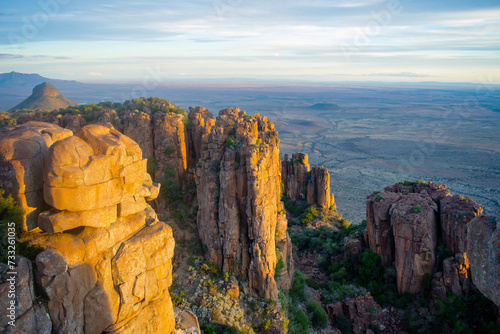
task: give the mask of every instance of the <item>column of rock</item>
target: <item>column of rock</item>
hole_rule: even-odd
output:
[[[390,210],[393,204],[399,201],[402,195],[397,193],[389,192],[383,192],[368,196],[366,206],[366,215],[369,247],[374,252],[380,255],[382,259],[382,265],[387,266],[392,266],[395,259],[395,246],[394,237],[390,214]]]
[[[470,263],[471,274],[473,283],[485,296],[496,304],[500,308],[500,209],[496,217],[481,215],[474,218],[467,226],[467,253]]]
[[[465,253],[467,248],[467,223],[483,212],[483,207],[470,198],[458,195],[444,197],[440,203],[440,212],[442,236],[443,241],[447,249],[455,253]]]
[[[7,194],[11,194],[16,201],[25,211],[23,226],[23,231],[31,230],[37,227],[37,220],[38,214],[48,208],[43,199],[43,171],[45,163],[45,159],[50,146],[57,141],[73,135],[72,131],[61,128],[53,124],[32,121],[24,124],[12,127],[7,127],[0,129],[0,188],[4,189]]]
[[[308,155],[304,153],[297,153],[292,155],[292,158],[289,162],[288,158],[288,154],[286,154],[283,162],[282,163],[282,169],[284,189],[284,194],[290,197],[291,200],[294,201],[301,197],[303,193],[307,188],[308,182],[307,178],[310,170],[310,166],[308,162]]]
[[[397,281],[398,291],[401,293],[408,291],[414,293],[420,292],[423,275],[427,273],[432,274],[436,258],[437,230],[437,205],[427,196],[420,194],[409,194],[401,198],[392,208],[390,215],[394,233],[395,251],[395,265],[397,273]]]
[[[182,184],[187,167],[187,163],[188,159],[186,141],[186,131],[184,123],[184,115],[173,113],[164,113],[158,112],[153,115],[154,147],[154,155],[156,159],[158,172],[164,171],[170,165],[175,168],[177,179],[180,184]]]
[[[49,149],[43,180],[45,199],[54,208],[39,215],[39,226],[44,231],[27,234],[26,240],[47,248],[36,257],[36,277],[41,290],[48,300],[48,307],[54,333],[138,333],[142,332],[161,333],[172,333],[175,325],[172,305],[168,290],[172,282],[172,262],[174,243],[171,227],[157,219],[156,214],[145,201],[154,199],[158,195],[159,186],[153,183],[146,171],[146,162],[139,147],[134,141],[115,130],[99,125],[90,125],[81,129],[76,135],[57,142]]]
[[[290,239],[279,222],[286,221],[280,200],[281,167],[279,159],[279,140],[273,124],[265,117],[257,115],[250,117],[238,109],[231,108],[221,111],[208,139],[208,146],[202,153],[197,166],[196,179],[198,194],[198,226],[200,237],[207,249],[206,258],[217,265],[225,272],[230,271],[248,277],[250,287],[263,292],[266,298],[276,298],[278,290],[274,277],[275,268],[277,261],[275,248],[279,247],[288,270],[290,263]],[[288,271],[283,271],[284,276],[289,275]]]
[[[136,142],[140,147],[143,153],[144,157],[148,158],[153,156],[155,152],[154,153],[153,127],[150,114],[143,112],[130,112],[125,114],[123,118],[123,134],[127,136]]]
[[[208,146],[208,136],[210,135],[211,129],[214,125],[216,121],[211,112],[202,107],[190,107],[189,119],[191,123],[190,136],[190,140],[192,147],[192,159],[195,165],[199,160],[203,151],[205,146]]]
[[[307,202],[312,205],[316,204],[320,207],[325,208],[330,208],[334,203],[334,197],[330,190],[330,175],[328,169],[322,166],[313,166],[310,172],[310,175],[307,187]]]

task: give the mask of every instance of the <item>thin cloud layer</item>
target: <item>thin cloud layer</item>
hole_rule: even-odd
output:
[[[358,0],[354,1],[300,0],[269,2],[258,0],[206,0],[178,2],[151,1],[141,2],[111,1],[100,2],[93,0],[84,2],[71,1],[64,5],[58,4],[57,0],[46,1],[59,5],[50,7],[34,3],[23,3],[2,1],[0,35],[1,58],[0,71],[30,71],[43,64],[44,75],[61,77],[57,73],[67,73],[67,67],[71,67],[76,79],[97,77],[91,73],[106,73],[98,78],[104,80],[134,79],[142,77],[146,66],[161,65],[175,79],[176,73],[183,73],[182,77],[221,78],[238,76],[244,78],[278,79],[282,77],[338,79],[337,73],[342,72],[358,78],[375,75],[385,80],[405,78],[417,80],[423,76],[410,74],[426,73],[438,81],[479,81],[481,75],[492,74],[500,81],[500,46],[497,39],[500,34],[500,4],[496,1],[456,1]],[[47,55],[45,59],[36,55]]]

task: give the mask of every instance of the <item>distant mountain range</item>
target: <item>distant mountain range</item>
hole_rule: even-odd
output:
[[[28,74],[16,72],[12,72],[8,73],[0,73],[0,87],[4,88],[27,87],[31,89],[37,85],[46,82],[50,83],[54,85],[59,85],[63,84],[68,85],[83,85],[85,84],[72,80],[66,80],[52,79],[41,76],[38,74]]]

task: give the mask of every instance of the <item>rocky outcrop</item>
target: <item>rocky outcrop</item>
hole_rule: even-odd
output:
[[[147,113],[141,112],[130,112],[123,116],[123,134],[127,136],[136,142],[140,147],[142,151],[144,157],[148,158],[154,156],[154,142],[153,125],[151,121],[151,115]]]
[[[381,308],[374,300],[370,293],[369,293],[364,296],[358,296],[354,298],[349,298],[334,304],[330,304],[326,306],[327,313],[331,321],[335,321],[339,316],[344,316],[350,319],[352,323],[352,332],[356,334],[366,333],[370,329],[370,325],[378,320],[382,318]]]
[[[170,165],[174,166],[178,182],[182,184],[187,168],[187,163],[188,159],[186,139],[187,138],[183,115],[174,113],[155,113],[153,117],[154,145],[154,156],[155,156],[159,173],[164,170]]]
[[[307,202],[312,205],[317,205],[323,208],[330,208],[334,203],[334,197],[330,190],[330,175],[327,168],[320,166],[313,166],[310,173],[310,176],[307,188]]]
[[[304,153],[297,153],[292,155],[292,159],[288,161],[288,154],[285,154],[284,160],[282,162],[282,177],[284,185],[283,191],[284,195],[289,196],[292,201],[295,201],[302,196],[303,198],[307,190],[308,181],[308,177],[310,170],[310,166],[308,162],[308,155]]]
[[[46,306],[40,302],[36,302],[35,293],[35,287],[32,263],[27,259],[16,255],[15,263],[16,264],[0,277],[0,305],[2,312],[0,319],[0,329],[3,329],[3,333],[31,333],[50,334],[52,329],[52,324]]]
[[[395,253],[395,266],[397,273],[397,281],[398,291],[401,293],[408,291],[414,293],[421,291],[421,284],[423,276],[427,273],[432,274],[436,258],[437,232],[437,205],[428,197],[419,194],[404,196],[396,203],[391,211],[391,221],[394,231]]]
[[[432,293],[434,297],[446,298],[447,292],[452,292],[458,295],[464,295],[468,293],[471,285],[470,272],[470,265],[466,252],[462,254],[456,254],[455,257],[451,257],[443,261],[443,271],[435,273],[433,277],[431,286],[432,288]]]
[[[30,261],[18,259],[19,273],[17,283],[20,292],[16,323],[27,329],[23,332],[50,333],[51,328],[53,333],[136,333],[140,332],[171,333],[175,325],[172,305],[168,289],[172,282],[172,263],[174,244],[171,227],[158,220],[155,212],[145,203],[145,199],[152,199],[158,195],[158,186],[151,182],[140,148],[135,142],[115,130],[100,125],[88,125],[76,134],[53,143],[45,154],[40,177],[47,201],[53,208],[40,214],[38,218],[38,228],[22,236],[23,240],[45,248],[36,258],[33,275]],[[33,276],[40,291],[47,300],[47,308],[34,302]],[[34,124],[35,129],[45,126],[51,134],[54,130],[50,124]],[[31,158],[31,151],[19,152],[17,159],[22,159],[24,153]],[[43,147],[40,138],[34,142]]]
[[[404,195],[411,193],[416,193],[425,194],[429,196],[433,201],[439,204],[440,200],[450,195],[450,191],[444,185],[431,182],[416,181],[414,182],[400,182],[393,185],[385,188],[384,191],[389,192],[400,193]]]
[[[301,198],[307,200],[307,203],[324,208],[330,208],[334,203],[334,197],[330,190],[330,175],[327,168],[320,166],[314,166],[311,168],[308,162],[308,155],[304,153],[297,153],[292,155],[292,159],[288,161],[288,154],[286,154],[282,163],[283,194],[289,197],[293,202]]]
[[[482,212],[482,207],[471,199],[460,195],[451,196],[446,186],[430,182],[426,183],[422,181],[412,182],[406,181],[387,187],[383,193],[375,192],[367,198],[367,233],[370,249],[380,255],[385,266],[391,266],[393,261],[397,271],[398,289],[400,293],[407,291],[414,292],[420,292],[423,275],[427,273],[433,275],[434,295],[445,295],[449,290],[458,294],[467,293],[469,289],[469,267],[466,254],[467,236],[466,223]],[[436,252],[438,237],[442,238],[446,247],[456,253],[455,257],[445,260],[442,272],[435,273],[436,269],[441,267],[436,265],[437,256]]]
[[[367,232],[368,242],[370,249],[381,256],[383,266],[392,266],[395,259],[395,247],[393,227],[392,226],[390,213],[392,208],[392,205],[400,200],[402,195],[398,193],[388,192],[384,192],[380,193],[375,193],[368,197],[366,207]]]
[[[478,216],[467,225],[467,253],[470,263],[472,280],[474,284],[484,295],[495,303],[500,308],[500,211],[496,218],[494,217],[482,215]]]
[[[43,199],[43,172],[45,164],[45,160],[50,147],[57,141],[73,135],[72,131],[64,129],[52,124],[37,122],[29,122],[24,124],[0,129],[0,188],[4,189],[7,193],[12,195],[19,205],[25,210],[23,230],[31,230],[37,227],[38,214],[48,208]]]
[[[483,207],[467,196],[455,195],[443,198],[440,203],[440,211],[442,238],[446,248],[455,253],[465,253],[467,250],[467,223],[469,222],[475,217],[483,212]]]
[[[216,121],[211,112],[202,107],[190,107],[189,119],[191,128],[190,131],[190,141],[193,148],[192,151],[192,158],[195,165],[199,160],[203,151],[205,150],[205,146],[208,146],[208,138],[210,134],[212,128],[215,124],[215,120]]]
[[[249,287],[261,291],[266,298],[276,298],[278,292],[275,277],[275,270],[278,260],[276,255],[278,246],[286,270],[281,270],[281,278],[292,274],[293,268],[290,255],[291,244],[285,228],[286,218],[280,198],[281,168],[279,157],[279,140],[273,124],[266,118],[258,115],[248,116],[237,108],[221,110],[208,138],[208,142],[196,167],[196,182],[199,207],[197,221],[200,238],[205,246],[207,260],[218,265],[225,272],[231,271],[249,278]]]

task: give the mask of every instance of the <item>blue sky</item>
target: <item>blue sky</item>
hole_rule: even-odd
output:
[[[356,0],[308,0],[266,1],[256,0],[132,1],[58,0],[22,1],[0,0],[0,72],[38,73],[46,77],[93,82],[129,82],[143,80],[153,68],[168,80],[238,79],[329,82],[340,81],[383,81],[500,82],[500,1]]]

